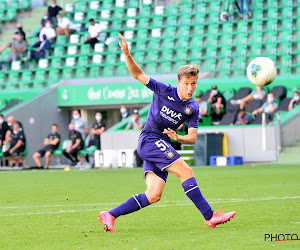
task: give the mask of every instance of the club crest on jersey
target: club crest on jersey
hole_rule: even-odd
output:
[[[166,156],[170,159],[174,157],[174,153],[170,150],[167,150],[165,153]]]
[[[186,111],[184,112],[188,115],[190,115],[192,111],[192,107],[188,106],[186,106],[184,111]]]

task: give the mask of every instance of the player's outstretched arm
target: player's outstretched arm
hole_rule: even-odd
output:
[[[145,85],[147,85],[149,81],[150,77],[145,74],[139,66],[134,60],[129,51],[127,42],[126,41],[124,37],[120,34],[118,35],[122,42],[119,42],[119,46],[120,46],[123,53],[125,57],[127,67],[129,71],[133,77],[141,82]]]

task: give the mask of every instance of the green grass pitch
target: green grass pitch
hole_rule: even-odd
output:
[[[142,178],[142,169],[117,169],[77,171],[66,172],[61,170],[37,171],[20,171],[0,172],[0,249],[9,249],[13,248],[26,249],[146,249],[193,249],[198,248],[253,249],[270,247],[281,248],[300,248],[300,241],[269,242],[264,240],[264,234],[296,234],[300,237],[300,165],[273,165],[251,166],[209,167],[193,167],[195,175],[202,192],[215,210],[222,206],[225,213],[234,210],[238,213],[229,223],[221,225],[214,229],[207,229],[202,216],[183,192],[179,179],[170,175],[161,201],[137,212],[116,219],[116,233],[105,233],[97,218],[98,213],[103,210],[109,210],[132,195],[145,191],[145,184]]]

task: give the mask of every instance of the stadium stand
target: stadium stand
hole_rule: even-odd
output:
[[[133,56],[148,74],[158,73],[175,73],[180,65],[192,63],[199,65],[202,72],[211,72],[214,77],[230,77],[245,76],[245,66],[256,56],[267,56],[275,61],[280,75],[299,74],[299,53],[298,47],[300,40],[299,31],[299,4],[295,1],[265,1],[259,0],[253,2],[253,19],[233,20],[229,22],[220,22],[219,13],[225,6],[224,1],[201,0],[195,1],[182,1],[181,3],[168,6],[159,6],[153,7],[152,1],[144,1],[140,10],[137,1],[127,0],[114,0],[102,1],[76,1],[72,3],[66,4],[67,15],[78,27],[80,32],[73,34],[68,42],[65,36],[59,36],[47,58],[36,63],[20,62],[20,69],[14,70],[12,66],[0,74],[0,82],[7,81],[7,85],[1,84],[1,88],[13,88],[48,87],[60,80],[74,78],[87,78],[128,75],[124,60],[118,47],[117,33],[122,33],[129,42]],[[94,18],[101,26],[101,41],[96,47],[94,51],[84,43],[88,34],[84,29],[88,24],[89,18]],[[16,8],[28,8],[27,1],[23,0],[16,6],[23,6]],[[9,15],[13,8],[8,8],[0,19],[3,20]],[[31,46],[35,41],[36,37],[31,37]],[[2,6],[7,2],[1,0]],[[16,2],[11,0],[11,5]],[[106,44],[110,39],[111,43]]]

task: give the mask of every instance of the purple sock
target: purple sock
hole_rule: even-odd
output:
[[[191,178],[182,183],[183,188],[186,194],[200,211],[206,220],[210,220],[213,214],[213,211],[208,203],[201,193],[201,192],[194,177]]]
[[[151,205],[150,204],[144,192],[140,194],[138,194],[131,197],[125,202],[121,204],[115,208],[109,211],[110,214],[116,218],[120,216],[121,215],[125,215],[136,211],[149,205]]]

